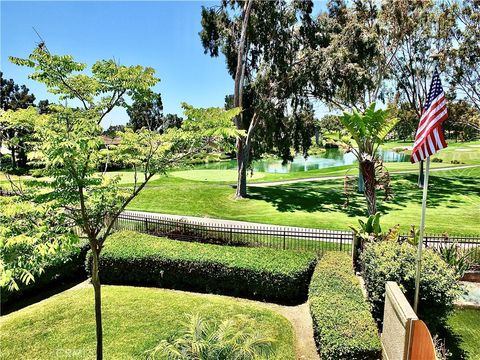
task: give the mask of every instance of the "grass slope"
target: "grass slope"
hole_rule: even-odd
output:
[[[243,200],[235,200],[233,188],[226,184],[196,181],[170,177],[154,181],[154,187],[146,188],[130,205],[128,209],[184,215],[201,216],[275,224],[345,230],[348,226],[357,224],[356,219],[366,216],[366,203],[363,196],[359,194],[354,195],[348,207],[344,207],[343,180],[332,180],[317,182],[309,182],[260,188],[261,187],[249,187],[250,198]],[[480,189],[479,185],[480,168],[471,168],[436,172],[432,172],[429,191],[426,229],[431,233],[468,234],[480,234],[480,225],[478,221],[480,198]],[[379,195],[379,211],[385,214],[381,220],[385,228],[400,223],[403,231],[408,231],[410,224],[418,225],[420,216],[422,192],[417,186],[417,174],[407,174],[394,177],[393,186],[395,197],[391,202],[384,202]]]
[[[197,313],[205,318],[220,321],[243,313],[256,321],[256,329],[275,340],[273,359],[295,359],[295,350],[293,329],[289,321],[280,315],[257,305],[242,300],[211,295],[199,295],[160,289],[116,286],[103,286],[104,348],[105,359],[145,359],[144,351],[153,347],[161,340],[174,335],[186,318],[185,314]],[[95,348],[95,329],[93,307],[93,288],[84,288],[66,292],[1,318],[0,323],[0,349],[3,359],[23,359],[94,358]]]
[[[470,309],[456,309],[453,315],[449,318],[448,323],[454,335],[447,339],[447,346],[452,353],[453,358],[458,359],[463,358],[471,360],[480,360],[480,310]]]

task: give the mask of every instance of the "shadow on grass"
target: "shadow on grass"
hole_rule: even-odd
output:
[[[250,199],[266,201],[274,205],[278,211],[283,212],[303,211],[310,212],[340,212],[352,217],[359,216],[366,216],[366,202],[362,194],[356,193],[352,195],[348,207],[344,207],[345,199],[342,181],[334,180],[318,182],[308,182],[267,187],[249,187]],[[465,201],[462,196],[480,196],[480,188],[478,184],[478,179],[459,176],[454,178],[431,176],[427,206],[431,208],[441,206],[452,208],[460,208]],[[422,189],[417,187],[417,174],[411,174],[392,180],[394,198],[388,201],[383,201],[383,193],[377,193],[377,205],[380,212],[385,213],[392,209],[421,203],[422,195]]]
[[[461,348],[462,341],[462,337],[454,333],[452,329],[448,326],[446,326],[440,331],[439,336],[440,338],[445,341],[445,346],[447,350],[451,353],[449,359],[456,360],[470,359],[468,352]]]

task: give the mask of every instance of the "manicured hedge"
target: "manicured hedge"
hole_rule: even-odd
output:
[[[381,355],[381,347],[376,325],[370,312],[369,306],[363,295],[359,282],[354,274],[351,257],[346,254],[330,252],[325,254],[316,266],[310,285],[309,294],[310,309],[314,324],[315,338],[321,360],[334,360],[343,359],[356,360],[379,359]]]
[[[103,283],[153,286],[202,292],[215,293],[287,303],[296,303],[306,300],[309,280],[316,262],[316,255],[312,253],[298,253],[265,248],[254,248],[225,246],[178,241],[130,231],[120,231],[107,238],[100,260],[100,276]],[[86,269],[90,269],[89,263]]]
[[[371,303],[374,316],[380,322],[383,317],[385,290],[386,281],[396,281],[404,292],[408,300],[413,304],[414,291],[415,287],[416,261],[417,248],[407,243],[400,244],[392,241],[383,241],[381,242],[367,244],[360,258],[362,266],[362,270],[369,299]],[[422,268],[420,282],[419,316],[426,322],[431,332],[435,333],[445,322],[453,307],[454,300],[460,293],[454,270],[447,265],[432,249],[424,249],[422,259]]]
[[[41,275],[35,277],[35,281],[27,285],[19,283],[19,290],[10,290],[5,287],[1,287],[1,304],[7,306],[28,296],[38,294],[38,292],[51,288],[65,281],[72,281],[78,279],[86,278],[86,273],[84,267],[88,247],[88,243],[81,243],[71,252],[57,255],[52,258],[49,264],[45,266],[44,271]]]

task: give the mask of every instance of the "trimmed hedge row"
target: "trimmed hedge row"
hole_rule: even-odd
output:
[[[35,277],[35,281],[27,285],[19,283],[19,290],[10,290],[5,287],[1,287],[1,304],[7,306],[28,296],[50,288],[63,282],[78,279],[87,278],[84,267],[87,251],[89,247],[88,243],[83,243],[78,245],[78,249],[66,254],[62,254],[53,257],[50,263],[44,268],[44,272],[40,275]]]
[[[222,294],[287,303],[299,303],[307,298],[309,280],[316,262],[316,255],[312,253],[300,253],[264,248],[253,248],[225,246],[178,241],[130,231],[121,231],[109,236],[100,258],[100,276],[102,283],[109,284],[156,286],[175,289]],[[90,268],[91,256],[88,256],[87,272]]]
[[[316,266],[310,285],[309,292],[310,311],[313,319],[315,337],[321,360],[336,360],[340,359],[361,360],[379,359],[381,355],[381,346],[377,328],[370,312],[369,306],[363,295],[359,282],[353,271],[351,257],[346,254],[329,252],[325,254]]]

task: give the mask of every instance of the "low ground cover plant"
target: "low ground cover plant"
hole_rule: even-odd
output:
[[[100,276],[104,283],[156,286],[193,291],[215,293],[288,303],[297,303],[306,299],[309,280],[316,262],[316,254],[307,252],[302,253],[264,248],[253,248],[226,246],[178,241],[130,231],[121,231],[112,235],[100,258],[101,269]]]
[[[386,281],[393,281],[397,282],[411,304],[413,299],[415,286],[416,256],[417,248],[409,243],[400,243],[393,241],[369,242],[360,257],[362,269],[369,300],[371,304],[374,317],[380,322],[383,316],[385,289]],[[431,332],[436,333],[444,323],[453,308],[453,302],[460,292],[455,269],[451,267],[444,261],[432,249],[424,249],[422,260],[422,271],[420,281],[419,315],[427,324]]]
[[[156,347],[146,352],[147,360],[167,359],[184,360],[196,359],[203,360],[218,360],[222,359],[241,360],[252,360],[262,358],[268,358],[272,354],[274,339],[266,336],[255,329],[255,320],[244,315],[238,315],[220,322],[209,321],[198,314],[188,314],[187,320],[177,334],[170,339],[160,341]]]
[[[310,285],[309,292],[310,309],[314,324],[315,338],[321,359],[333,360],[346,359],[352,360],[359,359],[380,359],[381,347],[376,325],[370,312],[369,306],[363,295],[358,279],[354,276],[351,257],[345,253],[326,253],[316,266]]]

